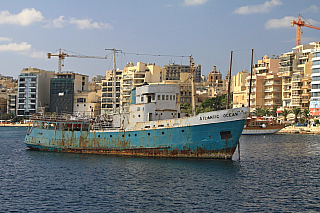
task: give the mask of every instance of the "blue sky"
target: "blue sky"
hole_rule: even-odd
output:
[[[186,57],[172,57],[193,55],[195,64],[202,64],[202,74],[207,75],[215,65],[225,76],[229,68],[230,52],[233,51],[233,56],[232,74],[250,67],[251,48],[254,48],[254,64],[265,55],[272,56],[291,51],[295,45],[296,33],[296,27],[290,27],[290,21],[297,18],[300,13],[311,25],[320,27],[320,0],[244,0],[240,1],[226,0],[140,0],[133,1],[125,0],[97,0],[85,1],[81,0],[47,1],[38,0],[20,1],[12,0],[8,1],[0,0],[0,74],[17,77],[22,69],[28,67],[34,67],[47,70],[58,70],[58,57],[47,59],[46,52],[56,53],[59,48],[65,49],[70,55],[75,53],[90,56],[108,56],[111,60],[97,59],[89,59],[69,57],[65,59],[63,71],[72,71],[90,76],[97,75],[105,75],[105,71],[112,68],[112,54],[105,48],[115,48],[123,51],[123,54],[117,54],[117,68],[123,69],[127,62],[133,62],[156,63],[156,65],[163,66],[171,62],[188,64],[190,60]],[[302,43],[306,44],[313,41],[320,41],[320,31],[303,26]],[[161,55],[172,55],[158,57],[143,55],[129,54],[131,53]]]

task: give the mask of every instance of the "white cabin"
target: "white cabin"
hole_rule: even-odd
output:
[[[177,101],[179,92],[179,88],[177,85],[159,84],[155,84],[151,85],[145,85],[137,87],[135,92],[132,93],[132,100],[135,94],[135,103],[133,100],[133,104],[130,104],[129,111],[129,118],[130,122],[142,122],[155,121],[169,119],[180,118],[180,105]]]

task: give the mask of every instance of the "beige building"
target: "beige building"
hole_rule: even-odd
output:
[[[318,45],[314,42],[307,45],[301,45],[294,47],[294,51],[282,54],[280,57],[280,61],[279,74],[282,78],[282,83],[283,87],[282,92],[282,108],[293,108],[308,109],[310,101],[311,95],[311,86],[312,76],[311,78],[312,70],[312,49]]]
[[[146,64],[146,63],[139,62],[138,61],[136,66],[134,66],[131,62],[127,64],[122,73],[122,78],[120,82],[121,86],[120,97],[120,104],[121,110],[127,111],[128,109],[128,105],[131,91],[138,86],[143,84],[144,83],[158,83],[163,82],[165,75],[165,69],[164,69],[159,66],[157,66],[153,63]]]
[[[97,92],[93,91],[89,92],[90,91],[82,91],[74,94],[74,98],[73,111],[74,114],[79,116],[82,117],[93,117],[101,114],[101,105],[99,101],[100,99],[100,97]]]
[[[233,108],[241,107],[244,106],[248,106],[248,101],[245,97],[247,96],[246,83],[246,78],[250,75],[247,70],[244,70],[236,74],[235,76],[232,76],[233,100]]]
[[[179,80],[182,82],[183,82],[184,74],[191,74],[190,65],[184,65],[174,64],[175,63],[167,65],[166,65],[162,68],[165,69],[165,79],[163,80]],[[202,81],[201,70],[201,65],[194,65],[193,68],[194,75],[193,75],[195,84],[196,83],[200,83]]]
[[[113,70],[107,70],[105,80],[102,80],[102,84],[101,101],[101,114],[103,115],[108,114],[112,114],[113,112],[113,108],[114,98],[113,93],[114,95],[114,86]],[[120,108],[120,99],[122,72],[124,71],[120,70],[116,70],[116,93],[115,91],[116,97],[116,107],[115,112],[119,112]]]
[[[266,109],[270,109],[277,108],[281,106],[281,102],[282,84],[280,76],[278,74],[278,70],[280,59],[270,58],[267,56],[263,56],[262,60],[258,60],[258,63],[253,66],[253,72],[251,88],[250,103],[251,111],[255,111],[257,108]],[[246,99],[247,104],[249,100],[249,94],[250,80],[251,76],[246,77],[246,93],[247,91]]]
[[[210,98],[222,95],[227,93],[228,87],[228,76],[226,76],[226,79],[222,79],[222,75],[219,70],[218,72],[215,65],[214,67],[213,65],[213,70],[209,73],[207,75],[207,82],[211,82],[210,83],[207,87],[208,91],[208,97]],[[232,88],[229,89],[232,91]]]
[[[276,58],[270,58],[266,55],[261,59],[263,60],[258,60],[258,63],[254,65],[253,72],[254,76],[255,74],[272,73],[278,73],[278,71],[280,59]]]

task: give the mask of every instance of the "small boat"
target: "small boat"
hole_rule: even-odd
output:
[[[255,118],[249,117],[242,133],[242,135],[247,135],[266,134],[273,134],[281,130],[281,129],[285,127],[285,125],[277,123],[274,119],[259,118]]]

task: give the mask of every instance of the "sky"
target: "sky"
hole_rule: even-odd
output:
[[[189,57],[192,53],[194,63],[202,65],[202,74],[205,75],[212,71],[214,65],[220,70],[224,78],[230,66],[231,51],[233,52],[232,65],[232,76],[245,69],[250,71],[251,55],[251,49],[254,49],[253,63],[257,63],[263,56],[279,56],[284,53],[291,52],[296,43],[296,27],[291,27],[290,22],[297,19],[300,13],[303,20],[312,25],[320,27],[320,0],[243,0],[239,1],[229,0],[89,0],[57,0],[53,1],[33,0],[0,0],[0,74],[17,78],[23,68],[33,67],[50,71],[58,71],[58,57],[47,58],[47,53],[57,54],[60,47],[64,53],[75,56],[84,56],[107,57],[107,59],[72,57],[66,57],[62,71],[71,71],[87,75],[91,78],[94,75],[105,75],[106,70],[113,69],[113,53],[109,49],[114,48],[120,50],[116,55],[116,67],[122,70],[128,62],[154,63],[162,67],[170,63],[189,65]],[[302,27],[302,44],[320,41],[320,30]]]

